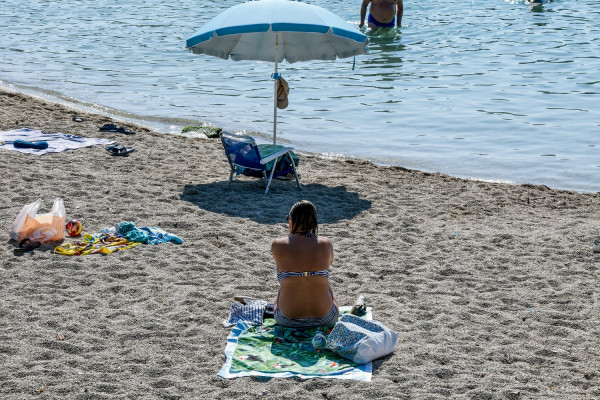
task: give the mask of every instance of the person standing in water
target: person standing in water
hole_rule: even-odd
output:
[[[400,27],[403,14],[403,0],[363,0],[361,8],[361,21],[359,27],[361,28],[364,26],[365,18],[367,14],[367,8],[370,2],[369,12],[367,21],[369,29],[376,29],[382,27]]]

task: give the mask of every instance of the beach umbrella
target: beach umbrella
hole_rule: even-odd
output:
[[[286,0],[254,0],[234,6],[226,10],[207,23],[193,36],[186,41],[186,47],[195,54],[205,54],[226,59],[230,58],[235,61],[244,60],[273,61],[275,65],[272,77],[274,81],[274,98],[273,143],[276,144],[277,106],[277,97],[278,82],[281,77],[278,71],[278,64],[285,60],[290,63],[312,60],[333,60],[367,53],[368,38],[355,28],[333,13],[320,7],[296,1]],[[286,94],[280,92],[280,103],[286,103]],[[287,91],[285,83],[282,88]]]

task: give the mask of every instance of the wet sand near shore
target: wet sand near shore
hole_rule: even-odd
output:
[[[136,149],[129,157],[114,157],[102,145],[40,156],[0,150],[0,398],[202,398],[361,399],[365,398],[446,399],[600,398],[600,254],[592,252],[593,240],[600,236],[600,195],[556,190],[541,186],[482,182],[394,167],[384,167],[357,160],[334,160],[300,154],[303,191],[298,191],[293,181],[275,181],[267,196],[260,181],[239,176],[227,187],[229,169],[219,140],[159,134],[141,127],[0,89],[0,131],[22,128],[106,138]],[[331,238],[336,252],[330,282],[340,304],[351,304],[360,293],[374,310],[372,316],[400,334],[395,353],[374,362],[372,382],[313,379],[221,379],[216,375],[223,363],[228,330],[221,327],[235,294],[273,300],[278,288],[270,252],[271,239],[287,234],[286,216],[293,202],[307,198],[318,207],[321,235]],[[93,233],[122,221],[133,221],[138,226],[156,226],[183,238],[184,244],[143,245],[115,254],[72,257],[53,254],[54,244],[46,244],[30,253],[14,254],[15,242],[9,239],[9,228],[22,206],[42,197],[41,212],[48,212],[56,196],[64,199],[68,219],[80,219],[84,232]],[[99,131],[98,127],[111,122],[136,131],[134,136]],[[72,121],[79,114],[84,122]]]

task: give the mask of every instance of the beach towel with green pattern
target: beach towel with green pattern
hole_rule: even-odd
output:
[[[228,343],[225,350],[226,360],[218,375],[224,378],[233,378],[249,376],[278,377],[323,378],[350,379],[365,381],[371,381],[372,367],[371,363],[359,365],[328,350],[315,350],[312,344],[312,339],[317,332],[326,333],[326,328],[317,328],[301,330],[277,326],[274,319],[264,319],[263,325],[255,326],[245,321],[238,322],[227,339]]]

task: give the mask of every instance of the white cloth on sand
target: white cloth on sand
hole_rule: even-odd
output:
[[[99,144],[105,145],[114,143],[113,140],[94,138],[89,138],[61,133],[45,134],[40,130],[34,130],[25,128],[8,131],[0,131],[0,143],[3,142],[5,143],[0,145],[0,149],[10,150],[39,155],[47,153],[54,153],[83,147],[87,147]],[[48,148],[44,149],[22,148],[18,148],[13,145],[14,140],[22,140],[32,142],[46,141],[48,144]]]

